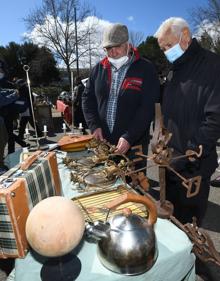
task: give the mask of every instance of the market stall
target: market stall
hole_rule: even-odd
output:
[[[195,275],[194,264],[195,258],[191,251],[192,249],[192,244],[184,232],[179,229],[169,221],[164,219],[158,219],[154,227],[158,249],[158,256],[156,262],[150,270],[142,274],[135,276],[129,276],[129,280],[149,280],[153,281],[164,280],[165,275],[167,281],[180,280],[195,280]],[[73,250],[80,260],[81,264],[81,270],[76,280],[98,280],[102,281],[109,280],[127,280],[128,276],[122,274],[114,273],[103,266],[97,256],[97,244],[88,242],[83,238],[78,247]],[[40,272],[46,258],[38,255],[31,250],[24,259],[16,259],[15,268],[8,280],[23,281],[41,281]],[[56,154],[58,161],[58,168],[62,184],[62,189],[65,197],[72,198],[82,195],[70,179],[70,169],[63,163],[63,159],[65,156],[65,152],[58,151]],[[81,154],[81,152],[75,152],[71,154],[78,158]]]

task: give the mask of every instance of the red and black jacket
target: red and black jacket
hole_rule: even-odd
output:
[[[106,121],[106,117],[107,107],[111,83],[111,65],[106,57],[95,66],[92,71],[88,81],[82,98],[83,110],[86,121],[89,128],[92,132],[98,128],[102,128],[104,138],[113,144],[117,144],[120,137],[124,138],[132,145],[140,144],[147,140],[150,124],[154,116],[154,105],[159,99],[159,82],[157,74],[151,62],[148,61],[140,57],[138,53],[134,48],[134,59],[127,72],[119,92],[115,124],[111,134],[109,130]]]

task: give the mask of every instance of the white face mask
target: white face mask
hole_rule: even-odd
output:
[[[126,55],[119,58],[114,58],[108,57],[109,62],[117,69],[118,69],[124,65],[129,59],[128,52],[129,54],[130,47],[129,49],[129,44],[127,44],[127,53]]]
[[[122,56],[122,57],[116,59],[114,58],[108,57],[109,62],[117,69],[118,69],[125,64],[128,60],[129,59],[127,55],[126,56]]]

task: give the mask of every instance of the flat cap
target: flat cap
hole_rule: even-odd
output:
[[[123,25],[119,23],[115,23],[117,24],[113,24],[106,28],[103,34],[103,39],[102,44],[104,49],[105,48],[112,47],[120,45],[128,41],[129,39],[128,30],[127,26]]]

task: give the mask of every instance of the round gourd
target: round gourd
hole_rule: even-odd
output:
[[[32,248],[38,253],[44,256],[51,257],[61,256],[68,253],[78,245],[83,235],[85,224],[84,218],[82,213],[79,207],[70,199],[59,196],[54,196],[43,200],[36,205],[31,211],[27,219],[26,226],[26,236],[29,243]]]

